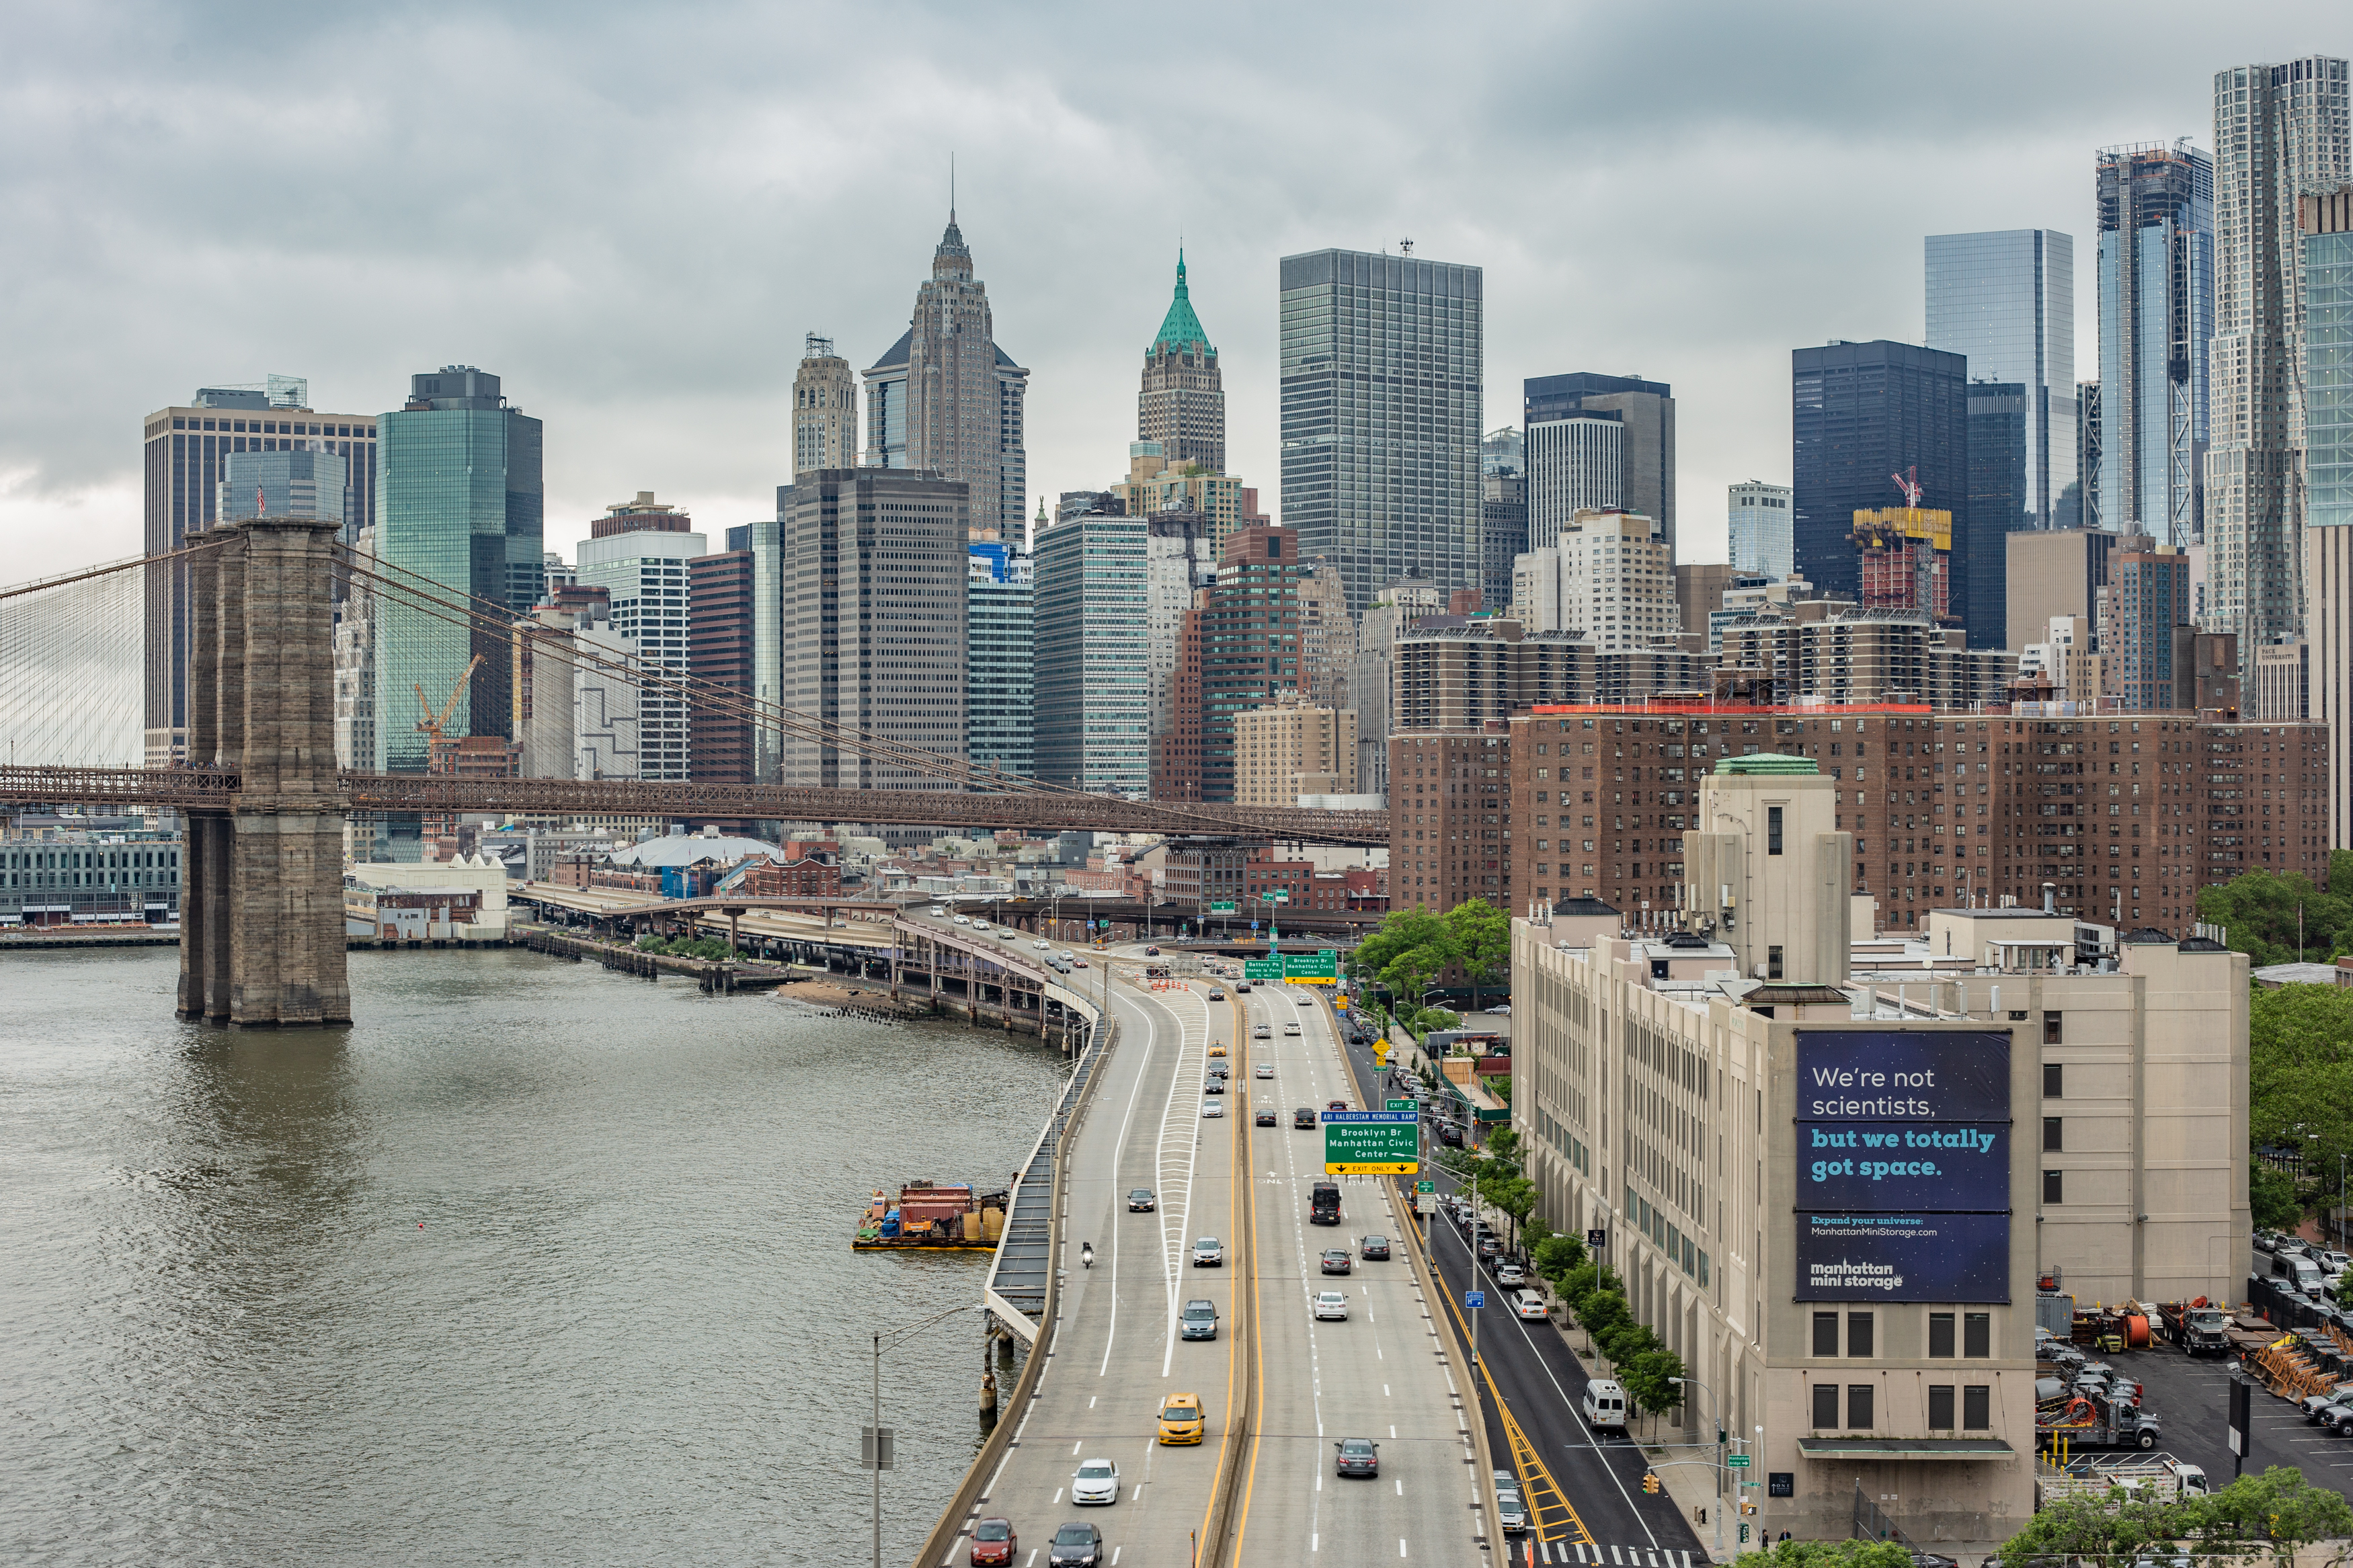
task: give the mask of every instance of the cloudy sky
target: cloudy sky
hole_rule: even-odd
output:
[[[960,216],[1007,349],[1029,366],[1032,498],[1122,477],[1142,353],[1164,311],[1180,234],[1199,314],[1224,357],[1231,467],[1277,501],[1276,260],[1322,247],[1395,247],[1486,268],[1486,425],[1517,424],[1522,378],[1578,368],[1671,381],[1680,400],[1682,530],[1690,559],[1721,558],[1725,484],[1788,478],[1788,350],[1832,338],[1919,338],[1924,234],[2043,226],[2077,237],[2078,374],[2094,363],[2089,270],[2093,149],[2211,132],[2209,77],[2219,66],[2353,48],[2353,11],[2331,3],[2088,5],[1029,7],[999,5],[0,5],[0,237],[2,581],[139,549],[141,417],[207,384],[307,374],[317,409],[365,415],[397,405],[410,374],[454,362],[489,368],[546,427],[547,542],[569,557],[603,505],[645,489],[684,503],[712,532],[765,512],[787,470],[786,396],[805,331],[827,332],[861,367],[901,333],[945,215],[948,154],[957,154]]]

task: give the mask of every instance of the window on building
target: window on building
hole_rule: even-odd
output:
[[[1849,1385],[1847,1391],[1847,1428],[1868,1431],[1874,1426],[1873,1406],[1874,1385],[1867,1384]]]
[[[1931,1312],[1928,1319],[1928,1356],[1932,1358],[1951,1358],[1956,1354],[1955,1317],[1952,1312]]]
[[[1873,1313],[1866,1311],[1847,1313],[1847,1352],[1850,1357],[1870,1358],[1873,1352]]]
[[[1784,807],[1770,805],[1767,809],[1767,827],[1768,855],[1778,856],[1783,853],[1783,837]]]
[[[1987,1312],[1968,1312],[1964,1315],[1964,1333],[1963,1354],[1968,1358],[1989,1358],[1991,1354],[1990,1315]]]
[[[1839,1353],[1838,1332],[1839,1321],[1837,1312],[1819,1312],[1812,1313],[1812,1354],[1817,1357],[1835,1357]]]
[[[2063,1098],[2063,1064],[2047,1062],[2043,1067],[2043,1085],[2042,1093],[2045,1098]]]
[[[1976,1431],[1990,1430],[1990,1385],[1966,1385],[1963,1390],[1963,1429]]]
[[[2043,1016],[2043,1044],[2048,1045],[2062,1044],[2062,1014],[2055,1012],[2046,1012]]]
[[[2044,1152],[2063,1152],[2063,1119],[2059,1117],[2044,1117],[2042,1121],[2042,1148]]]
[[[2045,1205],[2056,1205],[2063,1203],[2063,1171],[2046,1168],[2042,1173],[2042,1201]]]
[[[1778,945],[1767,945],[1767,979],[1779,980],[1784,978],[1784,949]]]
[[[1811,1384],[1812,1404],[1811,1425],[1815,1429],[1836,1429],[1839,1425],[1839,1385],[1832,1384]]]
[[[1927,1427],[1932,1431],[1947,1431],[1955,1428],[1956,1401],[1954,1385],[1935,1384],[1927,1387]]]

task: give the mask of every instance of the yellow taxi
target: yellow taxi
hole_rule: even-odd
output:
[[[1227,1047],[1222,1044],[1212,1043],[1208,1049],[1208,1056],[1213,1058],[1225,1058],[1228,1054]]]
[[[1176,1393],[1167,1396],[1159,1414],[1157,1441],[1165,1446],[1200,1445],[1205,1441],[1206,1419],[1199,1396],[1190,1393]]]

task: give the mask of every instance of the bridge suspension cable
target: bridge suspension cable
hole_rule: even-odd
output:
[[[1022,777],[851,726],[795,711],[781,705],[692,675],[678,676],[634,660],[618,659],[586,649],[570,637],[551,635],[534,643],[533,658],[548,658],[579,670],[596,670],[640,689],[677,696],[695,707],[811,743],[830,746],[873,760],[894,763],[919,774],[991,793],[1084,800],[1097,797],[1071,786]],[[456,626],[512,638],[518,630],[517,619],[507,607],[408,569],[339,547],[338,560],[351,581],[367,583],[419,613]],[[1210,812],[1193,813],[1179,805],[1155,803],[1159,809],[1199,822],[1201,832],[1230,836],[1244,826],[1234,819]]]

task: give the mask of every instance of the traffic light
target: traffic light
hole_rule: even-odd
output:
[[[1738,1538],[1739,1543],[1744,1545],[1749,1542],[1750,1535],[1750,1525],[1744,1521],[1739,1526]]]
[[[1643,1481],[1643,1489],[1646,1493],[1655,1495],[1662,1490],[1661,1479],[1653,1472],[1646,1472]]]

